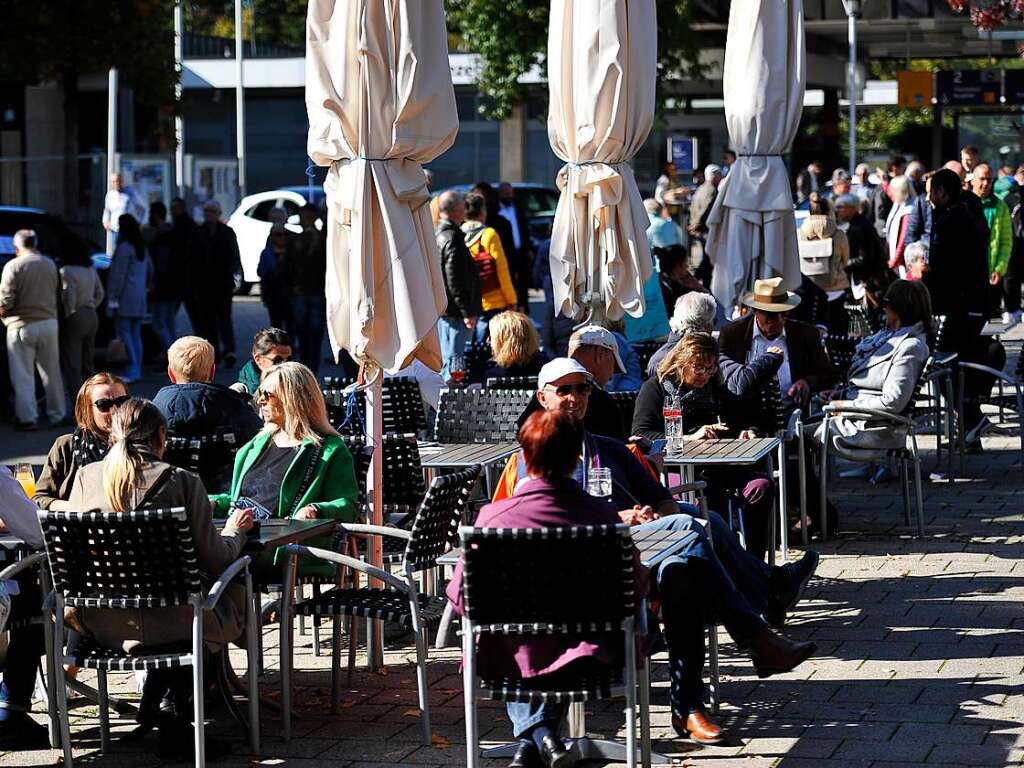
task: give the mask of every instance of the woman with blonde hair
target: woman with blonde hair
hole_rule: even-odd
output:
[[[657,375],[644,382],[637,399],[631,434],[656,439],[665,438],[664,408],[666,401],[674,402],[681,414],[681,436],[684,441],[755,437],[756,405],[730,392],[720,372],[718,342],[708,333],[697,332],[685,336],[657,367]],[[747,549],[756,557],[763,558],[769,545],[768,537],[772,511],[773,489],[771,481],[762,473],[739,467],[715,470],[704,469],[700,478],[708,482],[709,499],[715,509],[726,509],[732,492],[742,497]],[[750,365],[755,380],[764,381],[770,370],[778,368],[778,355],[766,354],[754,359]]]
[[[211,496],[216,510],[223,511],[241,500],[259,511],[266,510],[271,517],[306,519],[326,518],[352,522],[359,516],[356,505],[357,487],[352,458],[345,444],[329,422],[325,403],[316,378],[307,367],[291,360],[268,369],[263,376],[255,398],[265,423],[264,429],[238,451],[229,493]]]
[[[525,314],[510,310],[498,314],[491,318],[489,325],[490,344],[492,352],[492,363],[484,373],[484,379],[508,376],[536,376],[541,368],[550,358],[540,350],[540,340],[539,335],[531,319]]]
[[[117,408],[130,398],[122,378],[106,372],[102,372],[88,377],[79,388],[74,407],[75,432],[57,438],[50,450],[42,472],[37,482],[33,500],[40,509],[69,510],[67,503],[77,472],[87,464],[102,460],[107,453],[112,420]]]
[[[913,201],[916,195],[911,181],[905,176],[897,176],[890,181],[888,190],[893,202],[885,223],[886,241],[889,268],[898,271],[901,278],[906,276],[906,269],[904,265],[904,255],[906,232],[910,220],[909,216],[913,209]]]
[[[162,462],[167,428],[159,410],[148,400],[130,399],[113,412],[110,431],[110,449],[104,459],[81,468],[75,479],[67,506],[77,510],[121,511],[185,507],[198,567],[206,575],[217,575],[241,555],[252,520],[252,511],[236,509],[219,532],[214,525],[212,508],[200,479],[194,473]],[[185,605],[174,608],[124,610],[78,608],[68,620],[74,629],[90,634],[98,645],[130,653],[143,653],[190,640],[192,607]],[[193,742],[190,704],[191,674],[180,668],[149,673],[138,716],[142,734],[160,724],[160,754],[167,756],[187,756]],[[204,611],[204,640],[212,651],[241,636],[244,626],[244,590],[236,584],[212,611]],[[160,714],[160,702],[170,690],[178,715]]]

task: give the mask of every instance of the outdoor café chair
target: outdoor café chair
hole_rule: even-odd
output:
[[[645,633],[646,603],[636,597],[631,530],[625,524],[531,529],[461,527],[459,531],[464,561],[462,634],[467,768],[478,766],[477,699],[507,702],[570,702],[570,734],[573,756],[580,760],[597,759],[625,762],[632,768],[637,764],[637,700],[638,687],[643,765],[650,765],[649,670],[645,658],[637,668],[637,633]],[[502,638],[510,635],[598,637],[605,643],[621,642],[623,666],[611,665],[595,674],[590,667],[573,678],[563,674],[557,689],[525,679],[479,677],[477,642],[489,637]],[[626,743],[592,740],[576,730],[584,702],[625,696]],[[486,758],[506,757],[515,751],[514,743],[485,753]]]
[[[105,754],[109,748],[109,718],[107,700],[107,673],[112,672],[134,672],[189,666],[193,669],[195,761],[197,768],[205,767],[204,714],[204,660],[203,613],[214,609],[233,580],[241,577],[245,582],[246,627],[256,627],[249,556],[239,557],[218,576],[208,593],[204,595],[186,510],[180,507],[122,512],[39,512],[53,589],[44,606],[51,611],[55,625],[51,652],[56,670],[66,665],[97,670],[101,749]],[[158,653],[131,654],[97,645],[84,635],[75,649],[64,650],[64,607],[119,610],[168,609],[184,606],[192,608],[191,641],[177,651],[164,648]],[[251,752],[259,753],[259,704],[256,669],[256,631],[247,631],[249,731]],[[51,675],[49,696],[56,696],[65,766],[70,768],[73,764],[66,686],[56,684]]]
[[[292,672],[293,664],[292,615],[329,616],[335,622],[342,616],[384,620],[414,631],[416,645],[418,693],[424,744],[431,745],[426,668],[428,626],[441,620],[447,600],[441,596],[424,594],[414,577],[435,567],[437,559],[456,544],[458,526],[482,467],[477,465],[467,469],[433,478],[409,531],[384,526],[341,524],[349,534],[398,538],[406,542],[401,575],[395,575],[358,558],[326,550],[293,544],[287,546],[288,557],[285,574],[285,585],[293,583],[299,556],[316,559],[352,569],[384,583],[382,587],[339,587],[294,604],[285,599],[280,616],[283,737],[290,740],[292,727]],[[332,712],[337,710],[341,690],[338,634],[335,630],[332,651]]]
[[[228,492],[232,477],[235,455],[241,446],[233,430],[219,430],[208,433],[188,436],[180,436],[171,431],[168,432],[163,460],[169,464],[192,471],[199,475],[209,493]]]
[[[995,376],[999,394],[981,397],[981,403],[999,405],[1001,417],[1007,408],[1007,398],[1004,394],[1004,387],[1010,387],[1014,393],[1009,396],[1011,404],[1008,409],[1016,412],[1016,418],[1020,435],[1020,450],[1022,465],[1024,467],[1024,353],[1019,358],[1013,375],[981,364],[963,361],[959,362],[959,395],[957,412],[963,415],[963,396],[966,371],[971,370]],[[964,430],[961,425],[959,451],[962,463],[965,451]]]
[[[538,376],[499,376],[497,377],[491,377],[486,379],[484,385],[486,389],[497,390],[527,390],[534,393],[537,389],[538,381]]]
[[[382,428],[385,433],[420,433],[426,429],[426,416],[418,382],[413,377],[385,377],[382,383],[381,398]],[[361,390],[352,391],[356,380],[342,377],[324,377],[323,393],[331,424],[344,435],[361,436],[365,434],[365,393]]]
[[[440,443],[479,443],[516,442],[518,430],[517,421],[534,395],[534,390],[502,390],[451,388],[442,390],[434,428],[434,440]]]

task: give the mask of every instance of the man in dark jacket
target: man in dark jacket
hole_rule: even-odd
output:
[[[326,328],[325,278],[326,274],[326,233],[315,228],[319,210],[311,203],[300,208],[299,215],[302,231],[290,238],[280,270],[290,290],[292,329],[298,344],[298,361],[310,368],[314,375],[318,374],[322,357],[321,349]]]
[[[209,466],[200,465],[200,475],[209,493],[224,492],[228,487],[231,479],[234,451],[257,434],[263,426],[262,421],[252,406],[250,398],[227,387],[213,383],[215,368],[213,347],[208,341],[195,336],[186,336],[177,340],[168,351],[168,374],[171,384],[160,389],[152,400],[165,418],[169,436],[190,438],[207,436],[224,438],[224,450],[217,452]]]
[[[197,225],[188,212],[185,201],[181,198],[174,198],[171,202],[170,209],[171,221],[173,226],[172,237],[172,248],[176,261],[182,265],[183,277],[183,301],[189,321],[194,333],[199,333],[202,325],[200,308],[198,301],[198,285],[191,256]]]
[[[230,368],[236,363],[234,331],[232,321],[232,302],[236,279],[241,273],[240,255],[236,236],[233,230],[221,221],[222,210],[218,201],[210,200],[203,205],[204,223],[196,228],[191,257],[192,290],[196,291],[199,311],[199,327],[193,327],[194,332],[208,340],[214,347],[218,361],[222,360]]]
[[[1005,353],[998,344],[980,335],[988,313],[988,238],[981,239],[976,217],[965,200],[959,175],[951,169],[945,168],[936,172],[930,180],[929,199],[933,208],[928,269],[923,279],[930,292],[934,314],[946,315],[945,337],[948,350],[957,352],[962,360],[977,362],[999,369],[1005,361]],[[968,443],[978,442],[987,420],[983,418],[978,401],[979,394],[991,390],[992,380],[991,376],[971,374],[966,378],[964,392],[965,405],[964,424]]]
[[[446,380],[450,380],[450,366],[453,358],[461,355],[482,310],[479,276],[473,259],[465,243],[464,236],[460,228],[465,219],[465,205],[463,195],[447,190],[439,198],[440,221],[436,234],[447,298],[447,310],[439,321],[438,330],[443,362],[442,375]]]
[[[529,231],[529,224],[522,206],[516,198],[514,186],[507,182],[502,182],[497,189],[498,204],[495,209],[498,218],[504,218],[509,224],[508,230],[512,238],[513,250],[506,250],[507,255],[515,253],[515,257],[509,260],[515,264],[513,279],[515,284],[520,311],[528,313],[529,301],[528,292],[532,282],[532,270],[534,250]]]

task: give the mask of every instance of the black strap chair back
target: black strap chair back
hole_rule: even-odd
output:
[[[461,527],[459,531],[465,562],[463,580],[464,613],[478,633],[508,634],[525,632],[543,634],[592,633],[620,630],[625,619],[634,616],[636,602],[632,545],[628,525],[601,525],[576,527],[520,529]]]
[[[208,492],[218,493],[227,491],[230,485],[235,456],[241,443],[233,430],[223,430],[202,435],[184,436],[168,432],[163,460],[167,463],[199,474]]]
[[[434,477],[413,520],[410,538],[405,549],[405,566],[407,570],[419,571],[436,567],[438,558],[458,544],[458,529],[467,509],[473,490],[482,468],[479,464],[450,474]]]
[[[532,390],[450,389],[442,392],[435,424],[434,439],[442,443],[482,443],[515,441],[518,430],[517,421],[533,396]]]
[[[463,353],[465,367],[466,383],[482,383],[485,372],[491,359],[492,351],[488,341],[481,342],[467,341]]]
[[[124,512],[53,512],[39,513],[55,590],[64,594],[65,605],[75,607],[102,608],[154,608],[187,605],[201,593],[200,577],[191,532],[184,507]]]
[[[663,345],[664,341],[646,340],[645,341],[633,342],[631,345],[639,358],[642,378],[647,378],[647,370],[650,359]],[[668,308],[670,316],[673,308]]]
[[[538,376],[502,376],[488,378],[485,382],[485,388],[492,390],[527,390],[533,392],[537,390]]]
[[[631,433],[636,401],[639,393],[636,391],[618,391],[609,393],[618,408],[623,427],[623,431],[628,437]]]
[[[762,434],[774,436],[786,429],[788,418],[783,406],[782,394],[777,377],[772,377],[759,388],[753,398],[755,406],[754,413],[755,419],[754,428]]]
[[[860,339],[852,336],[830,335],[825,339],[826,350],[829,358],[839,373],[841,382],[845,382],[856,347]]]
[[[383,432],[416,433],[426,429],[424,408],[418,382],[412,377],[384,378],[382,385],[382,402]],[[330,422],[342,435],[363,435],[365,431],[366,412],[364,391],[356,391],[354,407],[349,406],[350,393],[346,390],[354,384],[354,380],[340,377],[324,377],[324,387],[323,392]]]
[[[425,488],[416,437],[412,434],[388,434],[383,435],[383,454],[385,470],[383,474],[383,501],[387,511],[394,513],[413,513],[423,498]],[[352,436],[341,436],[352,454],[360,493],[359,501],[361,509],[367,499],[366,480],[373,452],[364,435]]]

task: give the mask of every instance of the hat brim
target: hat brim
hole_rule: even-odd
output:
[[[785,302],[769,302],[756,300],[754,292],[748,292],[742,296],[741,303],[748,307],[768,312],[787,312],[798,306],[801,302],[801,297],[794,293],[788,292]]]

